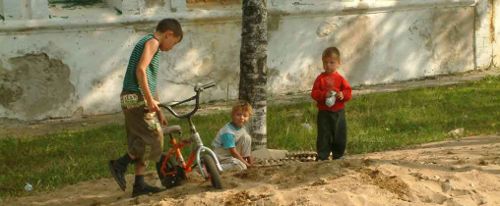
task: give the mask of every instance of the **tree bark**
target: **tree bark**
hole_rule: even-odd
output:
[[[248,126],[250,134],[252,135],[252,148],[257,149],[266,148],[267,140],[266,115],[267,105],[266,91],[267,83],[267,15],[266,0],[243,0],[242,8],[243,12],[242,19],[242,35],[240,55],[240,71],[239,94],[239,99],[247,101],[253,106],[254,114]]]

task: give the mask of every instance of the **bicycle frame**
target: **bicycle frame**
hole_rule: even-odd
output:
[[[191,172],[193,164],[196,162],[201,174],[204,178],[208,178],[208,176],[203,169],[202,164],[200,164],[200,157],[202,153],[206,152],[214,158],[217,168],[221,173],[223,170],[215,153],[208,147],[204,146],[200,136],[191,118],[196,112],[199,108],[199,97],[201,92],[205,89],[215,86],[214,82],[203,85],[197,85],[194,89],[196,93],[195,95],[187,99],[183,100],[179,102],[173,102],[169,104],[160,104],[159,106],[166,109],[173,115],[177,118],[182,119],[187,119],[190,129],[191,136],[190,141],[184,140],[177,142],[176,138],[171,136],[170,143],[172,146],[168,151],[166,157],[170,158],[173,154],[180,163],[185,172]],[[181,115],[177,113],[173,110],[173,107],[194,100],[195,100],[195,107],[192,111],[185,114]],[[185,146],[194,142],[195,142],[195,147],[191,152],[186,163],[183,156],[180,150]],[[162,165],[162,170],[164,170],[166,165]]]

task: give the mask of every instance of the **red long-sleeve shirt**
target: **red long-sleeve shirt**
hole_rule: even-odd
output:
[[[311,97],[317,102],[317,106],[319,110],[334,111],[338,111],[344,108],[344,103],[348,101],[352,98],[352,90],[347,80],[343,77],[336,71],[331,73],[327,73],[323,72],[317,77],[314,83],[311,93]],[[337,92],[342,92],[344,97],[342,101],[336,98],[335,104],[329,108],[325,103],[327,95],[330,90]]]

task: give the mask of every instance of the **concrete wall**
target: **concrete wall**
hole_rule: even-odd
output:
[[[11,20],[32,19],[43,19],[49,17],[48,0],[0,0],[0,13],[4,18],[6,20]]]
[[[492,49],[490,53],[492,54],[490,57],[490,66],[494,66],[495,67],[500,66],[500,11],[500,1],[489,0],[489,5],[490,5],[489,9],[487,9],[485,13],[489,14],[486,18],[490,19],[489,24],[485,24],[484,26],[489,28],[490,37],[489,42],[491,43],[487,43],[487,45],[492,44]]]
[[[203,7],[195,1],[173,0],[106,0],[105,6],[71,8],[69,12],[57,7],[48,7],[49,18],[44,19],[42,15],[21,15],[15,18],[8,18],[0,24],[0,117],[23,119],[37,119],[108,113],[119,111],[119,95],[128,58],[135,42],[145,34],[152,32],[157,21],[166,17],[180,18],[185,32],[185,39],[172,51],[161,55],[160,98],[164,101],[176,100],[191,95],[191,84],[214,79],[219,85],[203,96],[203,100],[235,99],[238,92],[241,6],[234,1]],[[453,0],[412,0],[398,1],[376,0],[367,1],[349,0],[268,0],[269,18],[268,86],[270,94],[310,90],[315,77],[321,72],[321,51],[328,46],[335,45],[341,49],[343,61],[342,71],[353,85],[387,83],[391,82],[486,68],[493,62],[498,61],[495,38],[498,12],[493,11],[499,5],[495,1]],[[12,0],[0,0],[5,10],[7,3]],[[39,0],[25,0],[29,3]]]

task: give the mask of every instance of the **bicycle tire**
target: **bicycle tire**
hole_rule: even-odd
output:
[[[212,186],[217,189],[222,189],[222,183],[220,175],[217,167],[216,166],[214,158],[210,155],[208,154],[204,154],[202,157],[202,164],[206,169],[206,173],[207,171],[208,175],[207,179],[210,179]]]

